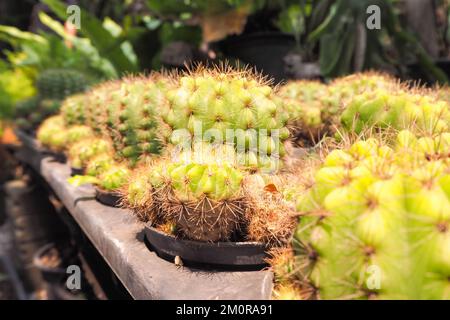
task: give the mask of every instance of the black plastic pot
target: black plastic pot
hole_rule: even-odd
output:
[[[49,150],[45,149],[43,152],[43,154],[51,157],[56,161],[60,163],[65,163],[67,162],[67,158],[65,154],[61,152],[56,152]]]
[[[264,32],[230,37],[223,41],[217,43],[218,47],[226,56],[236,58],[255,67],[264,74],[272,78],[277,82],[287,79],[286,78],[283,59],[287,54],[295,45],[295,40],[292,35],[278,32]]]
[[[96,194],[95,196],[97,201],[104,205],[117,208],[120,207],[120,195],[116,192],[112,192],[103,190],[96,187]]]
[[[42,260],[45,255],[51,250],[56,247],[54,243],[50,243],[41,247],[35,254],[33,259],[33,263],[36,268],[40,271],[44,280],[49,283],[58,284],[62,282],[66,276],[66,270],[61,267],[49,267],[43,264]]]
[[[71,167],[71,176],[82,175],[83,175],[84,171],[82,168],[79,168]]]
[[[449,79],[450,79],[450,59],[439,59],[436,63],[437,66],[441,69],[442,69]]]
[[[435,82],[433,78],[432,80],[428,74],[423,70],[419,63],[413,63],[408,65],[409,73],[409,75],[413,80],[420,81],[421,84],[425,84],[430,86],[434,84],[435,84]],[[435,61],[435,65],[441,69],[450,80],[450,59],[444,58]]]
[[[162,232],[154,228],[147,224],[145,227],[145,233],[147,245],[162,258],[171,262],[175,263],[175,258],[178,256],[186,266],[209,266],[213,268],[236,270],[260,270],[267,266],[265,259],[269,256],[266,252],[267,248],[263,243],[255,242],[219,242],[215,243],[209,242],[203,242],[180,239]]]

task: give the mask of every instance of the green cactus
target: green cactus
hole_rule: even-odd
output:
[[[64,118],[66,125],[70,126],[73,125],[86,125],[86,116],[85,112],[86,104],[86,96],[83,94],[76,94],[65,99],[61,106],[61,113]]]
[[[66,127],[65,129],[64,120],[60,115],[56,115],[48,118],[41,124],[36,133],[38,141],[44,146],[54,151],[63,151],[66,146],[67,136]]]
[[[280,89],[280,94],[284,102],[284,109],[288,116],[288,126],[291,130],[293,136],[300,144],[302,140],[310,140],[317,143],[323,135],[330,131],[331,118],[327,119],[326,116],[330,114],[330,110],[325,109],[322,100],[327,94],[327,86],[317,81],[311,81],[300,80],[289,82]]]
[[[79,169],[85,169],[89,161],[95,157],[101,154],[109,154],[113,152],[112,147],[110,141],[100,138],[94,137],[90,137],[79,141],[71,146],[68,151],[68,155],[69,161],[72,167]]]
[[[135,165],[140,159],[143,163],[146,158],[150,158],[160,153],[164,139],[161,138],[162,130],[157,116],[156,109],[162,94],[154,78],[140,78],[129,78],[122,81],[119,88],[111,94],[111,102],[106,109],[105,124],[105,130],[111,138],[120,157],[130,160],[131,165]]]
[[[82,92],[87,88],[88,82],[87,78],[81,73],[79,71],[67,69],[48,69],[40,73],[36,81],[36,85],[39,93],[39,96],[45,99],[63,100],[65,98],[75,93]]]
[[[403,131],[398,134],[396,142],[390,147],[372,139],[357,142],[345,150],[336,150],[330,153],[315,176],[315,184],[298,198],[297,210],[304,214],[297,228],[294,244],[299,266],[299,278],[308,279],[309,284],[316,289],[316,297],[327,299],[347,298],[364,299],[370,298],[387,299],[449,299],[450,275],[448,256],[450,233],[450,199],[448,195],[449,168],[446,156],[450,150],[450,141],[447,133],[435,136],[425,152],[423,141],[428,137],[417,138],[410,131]]]
[[[242,198],[242,187],[243,173],[227,162],[189,161],[182,160],[174,162],[162,160],[152,166],[137,171],[123,192],[124,196],[124,202],[138,214],[142,219],[157,222],[173,221],[182,235],[190,239],[202,241],[213,241],[228,240],[232,234],[244,220],[245,202]]]
[[[365,72],[335,79],[331,84],[326,85],[316,81],[291,81],[281,87],[280,94],[284,102],[284,109],[288,117],[288,125],[297,143],[301,145],[315,144],[319,142],[324,136],[333,134],[338,126],[340,113],[344,110],[349,108],[346,106],[354,99],[358,101],[357,95],[369,95],[378,90],[388,92],[394,91],[401,88],[399,82],[387,75],[373,72]],[[350,118],[354,116],[347,111],[343,118]],[[357,130],[360,124],[356,123]]]
[[[234,71],[228,68],[212,70],[199,68],[174,80],[173,89],[168,90],[165,103],[160,105],[160,113],[164,121],[173,130],[184,130],[201,140],[211,142],[224,142],[235,143],[239,154],[251,153],[257,163],[264,161],[264,157],[275,155],[282,157],[285,152],[282,142],[288,137],[289,133],[285,125],[287,120],[281,108],[281,101],[272,88],[259,77],[248,71]],[[253,162],[248,159],[243,164]],[[171,141],[176,144],[180,141]]]
[[[131,172],[126,166],[115,163],[110,163],[107,169],[101,171],[101,174],[99,171],[97,176],[89,175],[77,175],[69,178],[68,181],[72,186],[78,186],[86,184],[92,184],[105,191],[114,193],[118,193],[125,183],[126,184],[130,176]]]
[[[117,192],[122,186],[126,184],[129,178],[131,172],[125,165],[114,164],[110,166],[111,167],[100,174],[99,179],[98,186],[107,191],[112,191]]]
[[[355,96],[352,100],[346,107],[341,116],[341,123],[345,129],[359,133],[368,128],[392,128],[400,130],[414,127],[419,131],[423,131],[431,133],[437,133],[450,130],[450,106],[447,102],[437,100],[431,96],[427,95],[417,94],[413,92],[403,90],[395,91],[389,91],[382,89],[381,89]]]
[[[20,129],[27,130],[31,130],[35,128],[37,124],[41,122],[41,117],[33,119],[33,122],[30,115],[36,111],[39,107],[39,98],[36,96],[30,98],[20,101],[16,104],[15,113],[15,121],[17,125]]]
[[[97,177],[98,177],[107,171],[112,167],[115,162],[113,157],[110,154],[106,153],[102,153],[98,155],[93,157],[87,162],[86,169],[86,175]]]

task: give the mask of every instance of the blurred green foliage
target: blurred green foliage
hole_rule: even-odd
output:
[[[10,118],[13,114],[13,108],[16,103],[21,100],[33,96],[35,93],[35,89],[33,85],[33,82],[29,75],[26,73],[24,69],[14,68],[16,69],[8,69],[4,66],[0,68],[0,119],[5,118]]]
[[[441,82],[448,82],[447,77],[434,63],[414,36],[408,32],[406,27],[399,20],[394,0],[323,0],[324,3],[328,3],[328,12],[322,23],[307,36],[310,43],[318,42],[320,46],[319,62],[323,75],[327,77],[334,77],[357,71],[369,69],[390,68],[394,67],[399,71],[404,71],[405,67],[404,62],[416,59],[424,71],[433,78]],[[366,11],[370,5],[377,5],[380,9],[381,29],[367,29],[366,22],[369,16]]]
[[[162,1],[148,0],[147,4],[150,10],[158,15],[165,16],[169,15],[174,16],[180,16],[189,17],[189,14],[196,14],[200,13],[205,14],[214,14],[238,8],[242,6],[252,6],[255,8],[261,8],[265,1],[261,0],[251,1],[253,0],[214,0],[210,1],[202,0],[168,0]]]
[[[114,67],[118,75],[121,75],[128,72],[134,72],[138,71],[138,67],[133,55],[128,51],[124,50],[122,45],[127,41],[126,36],[121,28],[114,34],[110,32],[103,22],[87,11],[83,9],[80,10],[81,20],[79,32],[88,39],[97,50],[99,55],[109,61]],[[68,16],[66,9],[66,5],[62,2],[58,0],[42,0],[43,3],[47,4],[50,8],[58,17],[64,21]]]

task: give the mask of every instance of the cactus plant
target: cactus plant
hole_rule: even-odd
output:
[[[162,143],[167,139],[163,137],[165,133],[157,116],[156,110],[162,95],[155,75],[154,77],[135,77],[124,79],[116,90],[110,94],[110,102],[106,109],[103,122],[105,123],[105,130],[112,140],[119,156],[129,160],[131,165],[135,165],[139,161],[144,162],[149,158],[160,153],[162,147]]]
[[[41,124],[37,131],[37,138],[43,146],[47,147],[52,150],[58,152],[63,151],[66,146],[67,136],[67,132],[64,124],[64,120],[62,116],[57,115],[48,118]]]
[[[401,130],[414,127],[417,130],[433,133],[437,133],[449,130],[450,116],[450,106],[447,102],[436,99],[430,95],[425,95],[418,92],[402,90],[396,91],[389,91],[382,89],[381,89],[355,96],[345,109],[341,116],[341,122],[345,129],[360,133],[366,128],[372,127],[385,128],[390,127]]]
[[[86,116],[85,111],[87,100],[85,94],[76,94],[65,99],[61,106],[61,113],[64,118],[66,125],[70,126],[73,125],[86,125]]]
[[[142,219],[156,224],[161,223],[174,222],[180,234],[190,239],[204,241],[212,241],[229,240],[233,232],[239,228],[245,217],[245,204],[241,186],[244,174],[234,165],[235,151],[221,144],[213,147],[206,143],[196,143],[194,150],[184,150],[170,159],[160,158],[151,165],[147,165],[137,169],[134,176],[123,191],[123,201],[125,205],[133,209]],[[229,159],[229,152],[233,153]]]
[[[111,144],[108,140],[101,138],[94,137],[96,138],[88,137],[90,138],[83,139],[70,146],[68,153],[69,162],[73,168],[81,169],[85,169],[89,161],[95,157],[101,154],[109,154],[113,152]]]
[[[36,96],[30,98],[20,101],[16,104],[15,115],[16,117],[15,122],[19,128],[28,131],[33,130],[36,126],[36,124],[41,122],[45,115],[42,115],[37,112],[39,105],[39,98]]]
[[[390,147],[373,139],[358,141],[346,150],[335,150],[329,154],[315,176],[315,184],[299,198],[297,209],[304,214],[297,228],[294,244],[299,266],[299,278],[305,279],[315,289],[316,297],[328,299],[345,298],[414,299],[449,299],[449,265],[447,260],[449,244],[450,202],[447,192],[449,169],[446,159],[436,155],[449,155],[448,133],[439,134],[433,137],[416,137],[411,131],[402,131],[397,136],[394,144]],[[432,145],[417,141],[432,141]],[[429,145],[427,152],[422,145]]]
[[[294,137],[301,146],[311,144],[316,144],[326,135],[330,135],[335,131],[339,124],[339,115],[356,96],[364,94],[367,95],[377,90],[394,91],[402,87],[398,81],[391,77],[385,74],[373,72],[365,72],[335,79],[328,85],[315,81],[290,81],[280,89],[280,94],[284,101],[284,110],[288,115],[288,123]]]
[[[328,117],[331,113],[323,107],[322,98],[327,95],[327,86],[317,81],[298,80],[289,82],[280,89],[280,94],[284,102],[284,109],[288,116],[288,124],[293,136],[300,144],[310,140],[317,143],[323,135],[327,134],[331,129],[332,118]]]
[[[126,184],[130,176],[131,172],[127,166],[117,163],[111,162],[106,169],[99,171],[96,176],[92,175],[76,175],[68,179],[69,183],[74,186],[78,186],[86,184],[91,184],[95,185],[100,189],[107,192],[118,194],[119,190]]]
[[[172,87],[167,91],[165,104],[160,104],[160,114],[165,123],[173,130],[184,130],[198,140],[234,143],[239,154],[243,155],[243,163],[263,162],[266,156],[276,155],[280,157],[284,156],[284,148],[282,143],[289,135],[287,128],[285,127],[286,119],[280,107],[281,103],[274,90],[259,76],[249,71],[235,71],[228,67],[219,68],[211,70],[200,67],[191,71],[175,79]],[[254,156],[254,161],[248,158]],[[175,145],[179,142],[172,140]]]
[[[40,73],[36,81],[36,85],[38,90],[38,95],[18,103],[16,109],[17,125],[22,129],[32,131],[46,118],[57,113],[61,106],[61,101],[72,94],[85,91],[88,85],[88,81],[83,74],[75,70],[55,69],[49,69]],[[66,124],[71,125],[70,121]]]
[[[211,241],[228,240],[232,234],[243,220],[245,207],[241,192],[242,173],[237,169],[227,164],[176,163],[162,164],[153,168],[149,178],[154,190],[152,206],[169,220],[175,221],[182,234],[191,239],[203,241]]]
[[[65,69],[48,69],[40,73],[36,81],[36,85],[40,96],[45,99],[63,100],[66,97],[79,92],[83,92],[86,88],[88,84],[86,77],[81,73],[75,70]]]

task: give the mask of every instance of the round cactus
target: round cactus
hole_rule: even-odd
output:
[[[86,104],[86,96],[83,94],[76,94],[65,99],[61,106],[61,113],[64,118],[66,125],[86,125],[86,116],[85,112]]]
[[[155,169],[150,179],[155,190],[153,202],[159,212],[164,213],[169,220],[177,221],[177,227],[185,236],[193,240],[210,241],[228,240],[232,234],[243,220],[244,206],[241,192],[242,172],[226,164],[187,164],[179,163],[175,164],[163,165]]]
[[[447,102],[438,100],[429,95],[425,95],[403,90],[397,91],[389,91],[381,89],[355,96],[346,107],[341,116],[341,122],[345,129],[358,133],[368,128],[388,128],[403,129],[416,128],[417,130],[431,133],[435,132],[437,133],[450,130],[449,126],[450,120],[450,106]]]
[[[229,68],[221,68],[213,70],[201,68],[197,69],[183,75],[175,80],[167,94],[166,104],[160,104],[159,114],[172,131],[186,131],[197,140],[212,142],[225,142],[235,144],[238,153],[252,152],[256,154],[256,163],[260,160],[260,156],[270,156],[284,154],[283,146],[281,142],[287,138],[289,134],[285,126],[286,118],[281,108],[281,101],[276,95],[274,90],[260,77],[248,71],[235,71]],[[180,142],[172,140],[172,144]]]
[[[87,163],[86,167],[85,174],[91,176],[98,177],[111,168],[115,162],[113,157],[110,154],[106,153],[102,153],[100,154],[95,156],[90,159]]]
[[[131,173],[127,166],[123,165],[116,164],[112,164],[108,169],[102,172],[99,176],[99,182],[96,184],[103,190],[112,192],[116,192],[122,188],[127,182]]]
[[[374,91],[379,90],[394,91],[400,89],[401,86],[398,81],[388,75],[372,72],[365,72],[339,78],[331,82],[328,86],[316,81],[290,81],[280,89],[280,95],[284,102],[284,110],[288,117],[288,125],[297,144],[301,146],[313,144],[317,144],[324,136],[333,134],[338,126],[340,114],[355,97],[361,94],[369,94]]]
[[[63,151],[66,146],[67,136],[66,129],[64,123],[64,119],[59,115],[53,116],[45,120],[40,126],[37,131],[37,138],[40,143],[45,146],[54,151]]]
[[[141,221],[145,222],[149,222],[156,226],[156,225],[167,220],[162,218],[158,213],[153,203],[153,187],[151,183],[151,170],[147,167],[142,167],[144,168],[135,169],[130,178],[120,191],[122,197],[121,202],[123,206],[132,210]]]
[[[288,114],[288,125],[294,138],[300,143],[303,143],[299,140],[318,142],[322,136],[331,131],[332,117],[327,118],[331,113],[329,109],[325,108],[322,100],[327,94],[327,86],[317,81],[298,80],[289,82],[280,89],[280,94],[283,99],[285,112]]]
[[[109,82],[103,83],[92,88],[86,95],[86,99],[84,109],[85,124],[89,126],[99,135],[103,135],[108,136],[108,135],[105,129],[106,128],[107,120],[106,116],[107,114],[107,109],[113,102],[112,96],[116,93],[120,85],[120,81],[111,81]]]
[[[30,130],[34,129],[37,124],[40,123],[43,117],[39,116],[39,117],[33,119],[29,116],[38,110],[39,106],[39,98],[36,96],[17,102],[15,110],[15,121],[19,128],[25,130]]]
[[[79,71],[67,69],[48,69],[40,73],[36,81],[36,85],[38,89],[39,94],[42,98],[49,99],[62,100],[66,97],[79,92],[83,92],[86,88],[88,84],[86,77],[81,73]]]
[[[84,140],[88,138],[93,138],[94,136],[93,130],[90,127],[81,125],[77,125],[75,126],[71,126],[66,129],[66,137],[67,135],[66,142],[67,144],[66,149],[75,143],[76,143],[82,140]]]
[[[412,132],[402,130],[390,148],[374,139],[357,142],[345,150],[336,150],[330,153],[315,176],[315,184],[299,197],[297,209],[304,214],[296,230],[294,245],[299,264],[299,277],[306,279],[316,290],[318,297],[327,299],[346,298],[413,299],[448,299],[449,262],[447,258],[449,245],[450,199],[447,194],[449,169],[447,158],[450,150],[446,133],[433,136],[416,138]]]
[[[202,241],[213,241],[228,240],[232,234],[244,220],[245,206],[241,187],[243,175],[238,169],[226,162],[219,163],[215,162],[171,161],[159,161],[151,166],[147,166],[142,169],[137,170],[133,178],[123,190],[123,202],[132,209],[143,219],[154,223],[171,221],[175,223],[180,234],[190,239]]]
[[[112,140],[119,156],[128,159],[133,166],[140,160],[144,162],[146,158],[150,158],[160,153],[164,139],[162,136],[165,133],[160,124],[156,110],[162,94],[158,85],[156,77],[150,78],[139,77],[141,78],[129,78],[122,81],[117,89],[110,94],[110,99],[109,104],[106,109],[105,120],[105,130]]]
[[[68,151],[68,155],[70,163],[73,168],[83,169],[87,166],[88,162],[96,156],[104,153],[108,154],[112,153],[112,147],[110,141],[100,138],[93,138],[92,137],[79,141],[71,146]]]

